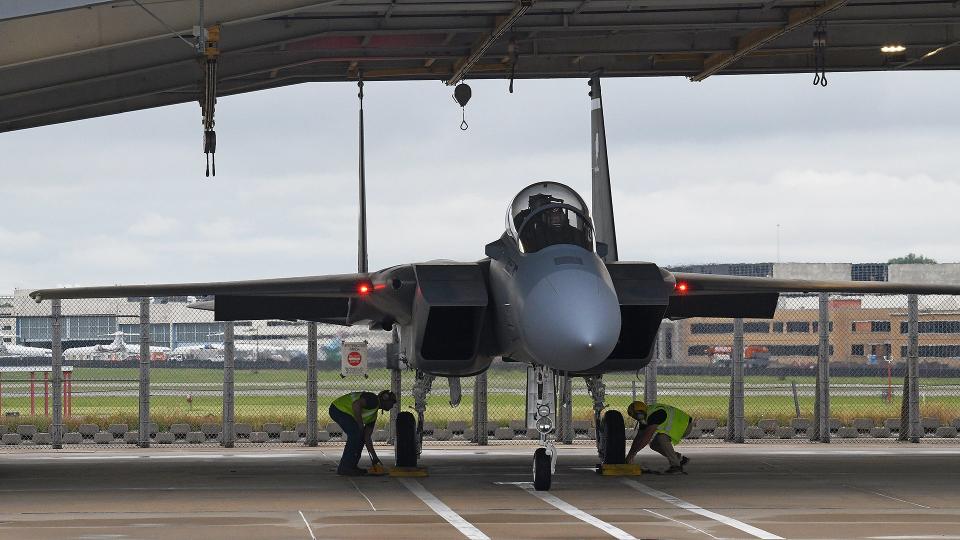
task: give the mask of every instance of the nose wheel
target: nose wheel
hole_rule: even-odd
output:
[[[554,390],[552,396],[545,396],[544,383],[546,377],[554,375],[547,367],[537,366],[533,369],[536,380],[536,403],[534,416],[536,423],[536,428],[540,435],[541,448],[537,449],[534,454],[533,465],[533,481],[534,489],[538,491],[546,491],[550,489],[552,482],[552,476],[555,470],[557,455],[556,449],[552,439],[554,428],[553,418],[556,407],[556,385],[550,385]]]

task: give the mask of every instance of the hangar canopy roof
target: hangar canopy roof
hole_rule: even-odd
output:
[[[818,21],[825,22],[827,71],[919,69],[957,69],[960,57],[960,2],[949,0],[903,1],[881,0],[523,0],[7,0],[0,4],[0,132],[198,100],[202,73],[194,27],[221,25],[217,95],[227,95],[305,82],[355,80],[360,70],[366,80],[436,80],[454,83],[462,79],[585,77],[598,69],[606,76],[685,76],[698,81],[715,74],[814,72],[813,36]],[[904,52],[885,54],[880,49],[885,44],[903,44]]]

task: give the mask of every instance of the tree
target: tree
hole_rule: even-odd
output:
[[[907,255],[902,257],[893,258],[888,261],[888,264],[937,264],[937,261],[931,258],[928,258],[922,255],[918,255],[911,252]]]

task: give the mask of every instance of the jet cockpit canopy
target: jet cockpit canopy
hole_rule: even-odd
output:
[[[526,253],[536,252],[548,246],[559,244],[573,244],[593,252],[593,230],[587,206],[577,193],[565,185],[555,182],[538,182],[527,187],[516,196],[511,205],[507,215],[507,230],[509,235],[516,239],[521,250]]]

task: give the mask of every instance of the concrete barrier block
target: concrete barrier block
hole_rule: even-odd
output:
[[[332,422],[327,425],[326,430],[332,438],[338,437],[342,437],[343,433],[342,432],[342,428],[336,422]]]
[[[95,434],[93,439],[96,444],[108,444],[114,441],[114,436],[111,432],[102,431]]]
[[[513,439],[514,435],[514,431],[508,427],[496,427],[494,435],[496,439],[501,440],[509,440]]]
[[[157,423],[153,422],[150,422],[147,424],[148,428],[148,434],[150,438],[155,438],[159,432],[159,427]],[[139,424],[137,427],[139,428]]]
[[[807,418],[792,418],[790,424],[797,434],[806,434],[809,429],[811,424],[811,420]]]
[[[899,433],[901,425],[901,420],[898,418],[889,418],[884,421],[884,426],[888,429],[893,433]]]
[[[447,426],[450,431],[455,434],[463,434],[468,427],[467,422],[463,421],[450,421]],[[960,419],[957,420],[960,421]]]
[[[509,420],[508,426],[516,433],[526,433],[527,427],[526,422],[521,420]]]
[[[177,436],[173,432],[167,431],[165,432],[159,432],[156,437],[156,442],[160,444],[172,444],[177,440]]]
[[[21,437],[23,439],[28,439],[32,440],[33,437],[38,431],[35,425],[26,424],[22,424],[17,427],[17,432]]]
[[[372,435],[373,442],[386,442],[389,438],[389,431],[384,429],[375,429]]]
[[[123,437],[125,433],[130,429],[127,424],[118,424],[110,424],[106,431],[113,435],[115,439],[119,439]]]
[[[269,436],[267,432],[261,431],[253,431],[250,436],[250,442],[255,443],[265,443],[269,441]]]
[[[700,429],[696,427],[692,427],[690,431],[685,438],[688,439],[699,439],[702,437],[702,433]],[[636,435],[635,430],[631,429],[627,431],[626,439],[628,448],[635,436]]]
[[[959,430],[960,430],[960,418],[956,418],[952,420],[951,425]]]
[[[796,430],[792,427],[785,426],[777,428],[777,438],[782,439],[793,439],[796,435]]]
[[[471,428],[467,428],[463,433],[461,436],[464,440],[473,440],[474,436],[474,430]]]
[[[33,435],[33,443],[40,445],[47,445],[51,444],[52,439],[50,434],[46,432],[39,432]]]
[[[857,438],[860,434],[856,428],[844,426],[837,429],[836,435],[841,438]]]
[[[765,434],[764,430],[758,426],[747,426],[745,432],[745,439],[762,439]]]
[[[62,440],[63,444],[71,445],[74,444],[79,444],[83,441],[83,436],[78,432],[69,432],[62,435]]]
[[[250,424],[242,423],[236,423],[234,427],[235,434],[237,439],[248,439],[252,431],[252,427]]]
[[[318,442],[326,442],[330,440],[330,433],[324,430],[322,430],[317,432],[317,438]]]
[[[213,439],[217,438],[220,434],[222,426],[218,423],[203,423],[200,427],[200,432],[204,435],[206,439]]]
[[[299,437],[305,438],[307,434],[307,423],[305,422],[301,422],[303,423],[298,423],[295,430],[297,433]]]
[[[529,428],[531,429],[526,430],[525,434],[524,439],[531,440],[539,440],[540,435],[538,430],[534,428]]]
[[[830,418],[828,422],[829,426],[830,433],[837,433],[842,426],[842,422],[836,418]]]
[[[876,427],[875,423],[872,419],[858,418],[859,419],[854,419],[852,427],[861,433],[869,433],[872,428]]]
[[[128,431],[124,433],[123,438],[124,442],[128,444],[137,444],[139,441],[139,431]]]
[[[262,429],[262,431],[267,433],[270,438],[279,438],[280,434],[283,430],[282,424],[278,423],[264,423]]]
[[[870,430],[870,435],[876,438],[888,438],[892,436],[891,430],[885,427],[875,427]]]
[[[775,419],[762,419],[758,421],[758,427],[763,430],[764,430],[765,434],[771,435],[775,434],[779,426],[779,422]]]
[[[280,443],[296,443],[299,439],[298,432],[294,431],[285,430],[280,432],[279,437]]]
[[[94,424],[81,424],[77,430],[84,439],[93,439],[94,435],[100,431],[99,425]]]
[[[712,431],[718,428],[719,423],[717,419],[696,418],[694,423],[695,427],[700,429],[702,433]]]
[[[8,432],[8,427],[4,424],[0,424],[0,437]]]
[[[185,439],[187,435],[192,429],[190,425],[185,423],[177,423],[171,425],[169,431],[171,433],[175,436],[176,439]]]
[[[935,433],[936,437],[947,438],[956,438],[958,433],[957,427],[949,426],[941,426],[936,429]]]
[[[192,431],[187,433],[185,441],[191,444],[198,444],[202,443],[206,441],[206,437],[204,433],[200,431]]]
[[[597,432],[595,428],[593,427],[592,427],[587,430],[587,439],[590,440],[596,440],[597,436]]]
[[[935,417],[922,417],[921,420],[921,425],[923,429],[926,434],[931,434],[935,432],[941,425],[939,418]]]
[[[2,436],[2,444],[7,445],[16,445],[21,443],[21,437],[19,433],[7,433]]]

